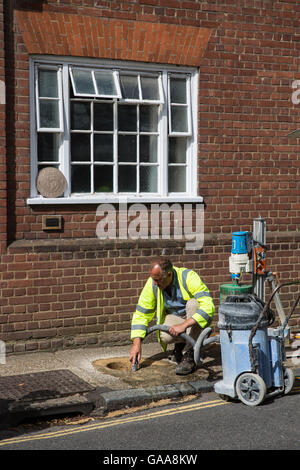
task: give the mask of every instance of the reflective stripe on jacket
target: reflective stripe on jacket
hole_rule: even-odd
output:
[[[164,303],[162,292],[154,283],[151,277],[149,277],[140,295],[135,313],[133,315],[131,326],[131,339],[138,337],[143,339],[146,335],[146,332],[149,322],[153,319],[155,312],[157,317],[157,324],[162,324],[165,318]],[[183,299],[187,301],[192,298],[198,299],[198,309],[192,317],[198,323],[201,328],[208,326],[211,322],[215,309],[212,297],[210,296],[209,291],[196,272],[192,270],[183,268],[172,267],[176,271],[181,292]],[[161,344],[164,351],[167,347],[160,339],[160,333],[158,330],[158,340]]]

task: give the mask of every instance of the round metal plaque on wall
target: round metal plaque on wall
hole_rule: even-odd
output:
[[[46,167],[41,170],[38,174],[37,179],[37,189],[41,195],[47,198],[55,198],[59,197],[63,195],[66,187],[66,180],[62,172],[57,169],[53,167]]]

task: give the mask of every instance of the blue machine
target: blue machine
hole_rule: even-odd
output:
[[[247,240],[248,236],[248,232],[246,231],[242,231],[240,232],[233,232],[232,237],[232,250],[231,252],[235,254],[243,254],[248,253],[249,249]]]
[[[252,272],[252,264],[249,259],[249,253],[251,252],[253,244],[251,232],[242,231],[240,232],[233,232],[232,237],[232,244],[231,255],[229,259],[229,267],[231,275],[232,280],[239,281],[242,272]]]
[[[300,299],[299,295],[289,315],[282,326],[275,328],[268,327],[274,322],[274,314],[270,308],[270,304],[274,296],[281,287],[293,284],[299,284],[300,281],[281,284],[275,289],[266,304],[253,294],[249,294],[238,296],[228,296],[219,309],[219,322],[221,351],[223,374],[223,379],[215,384],[214,389],[223,399],[238,398],[244,403],[251,406],[256,406],[263,402],[266,397],[282,394],[290,393],[294,383],[294,375],[291,369],[286,368],[283,364],[285,360],[284,331],[288,322]]]

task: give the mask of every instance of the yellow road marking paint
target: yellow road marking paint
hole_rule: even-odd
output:
[[[38,436],[31,436],[19,438],[12,438],[1,441],[0,446],[11,444],[15,444],[43,439],[47,439],[66,436],[82,432],[97,430],[128,423],[168,416],[174,414],[197,410],[207,408],[229,404],[229,403],[219,400],[210,401],[196,404],[185,405],[181,407],[178,407],[165,410],[161,410],[140,416],[120,418],[121,419],[107,421],[100,424],[92,424],[80,427],[80,429],[72,429],[51,432],[37,435]]]

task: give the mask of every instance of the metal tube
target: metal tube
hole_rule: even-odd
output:
[[[264,247],[266,244],[266,220],[260,217],[258,218],[253,220],[253,240]]]
[[[276,291],[274,296],[274,300],[276,308],[277,311],[281,322],[281,324],[283,324],[286,318],[286,316],[282,305],[281,300],[277,291]],[[275,289],[277,285],[275,282],[275,281],[274,277],[272,273],[267,273],[267,278],[266,278],[269,284],[271,292]]]
[[[253,246],[257,244],[264,247],[266,244],[266,220],[260,217],[253,220]],[[265,301],[265,275],[259,275],[253,272],[253,284],[254,292],[261,300]]]

